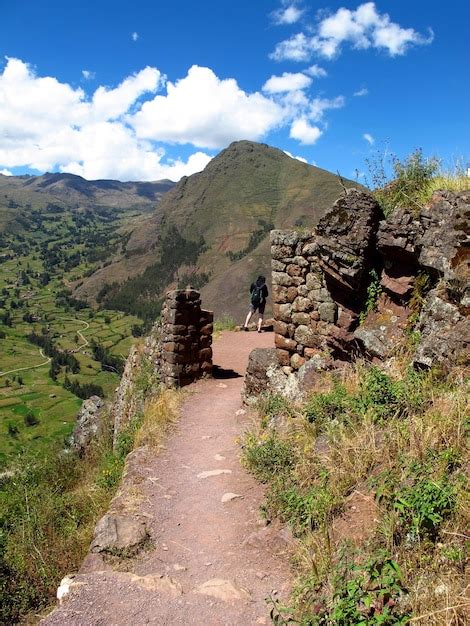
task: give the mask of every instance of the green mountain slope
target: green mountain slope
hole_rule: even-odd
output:
[[[270,265],[268,239],[270,229],[314,225],[343,189],[338,176],[291,158],[281,151],[263,144],[241,141],[232,144],[209,163],[203,172],[184,178],[163,197],[153,216],[135,228],[127,244],[125,256],[88,278],[78,290],[80,297],[95,297],[99,292],[101,301],[108,306],[150,317],[156,314],[162,294],[168,286],[190,284],[203,290],[204,306],[214,309],[217,315],[227,313],[239,318],[248,306],[246,292],[252,278],[258,273],[270,274]],[[357,186],[353,181],[345,181],[350,186]]]
[[[34,212],[44,210],[52,212],[93,210],[108,214],[109,210],[122,212],[127,211],[146,212],[154,210],[156,204],[166,192],[174,186],[173,182],[166,180],[151,182],[124,182],[109,180],[88,181],[79,176],[68,174],[53,174],[47,173],[41,176],[5,176],[0,174],[0,232],[19,232],[34,230]]]

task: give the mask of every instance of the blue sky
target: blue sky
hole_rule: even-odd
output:
[[[457,159],[470,160],[470,125],[469,44],[470,3],[460,1],[438,2],[434,0],[351,2],[278,0],[190,2],[186,0],[160,1],[84,0],[80,2],[15,0],[1,3],[0,42],[0,173],[67,171],[91,178],[107,178],[153,180],[165,177],[175,179],[202,169],[215,154],[233,140],[250,139],[276,146],[295,156],[349,177],[366,170],[365,159],[377,151],[405,155],[417,147],[451,164]]]

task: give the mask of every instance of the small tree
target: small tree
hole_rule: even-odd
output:
[[[31,427],[35,426],[39,424],[39,421],[37,417],[30,411],[25,415],[24,420],[24,422],[27,427]]]

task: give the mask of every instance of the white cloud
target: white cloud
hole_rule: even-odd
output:
[[[410,46],[430,44],[433,40],[433,34],[430,29],[427,37],[411,28],[404,28],[391,20],[390,16],[386,13],[378,13],[374,2],[367,2],[362,4],[355,10],[340,8],[333,14],[320,20],[312,35],[307,36],[303,33],[299,33],[277,45],[270,57],[278,61],[284,60],[307,61],[315,53],[326,58],[331,59],[340,54],[343,44],[350,43],[354,49],[366,49],[372,47],[386,51],[391,57],[405,54]]]
[[[158,95],[152,100],[145,102],[136,114],[127,118],[128,123],[134,128],[138,137],[142,138],[175,143],[190,143],[198,147],[213,148],[225,147],[231,141],[242,138],[257,140],[284,121],[285,112],[281,104],[257,92],[250,94],[242,91],[234,79],[219,79],[210,68],[192,66],[188,72],[187,76],[173,83],[167,82],[167,95]]]
[[[202,169],[212,157],[201,150],[222,148],[232,141],[243,139],[259,140],[278,128],[290,128],[290,136],[306,144],[313,144],[327,126],[322,120],[327,110],[344,106],[344,97],[311,99],[305,91],[313,79],[301,73],[270,77],[266,84],[266,92],[244,92],[234,79],[219,79],[210,68],[193,66],[185,77],[171,83],[157,68],[148,67],[124,79],[117,87],[99,86],[90,94],[52,77],[41,77],[27,64],[18,59],[9,58],[0,77],[0,168],[28,167],[40,171],[66,171],[79,174],[87,178],[116,178],[122,180],[154,180],[164,177],[175,179]],[[199,150],[186,159],[169,160],[164,143],[191,144]],[[311,122],[323,123],[320,128]]]
[[[301,73],[291,73],[285,72],[280,76],[272,76],[266,82],[263,87],[262,90],[268,93],[282,93],[301,90],[309,87],[313,79]]]
[[[10,170],[6,169],[2,169],[1,171],[0,169],[0,174],[4,175],[5,176],[12,176],[13,174]]]
[[[330,99],[318,97],[313,99],[310,103],[309,108],[309,116],[312,120],[316,121],[320,121],[322,119],[325,112],[330,109],[338,109],[344,107],[345,103],[345,100],[343,96],[337,96],[337,97]]]
[[[131,35],[132,40],[135,42],[139,39],[139,35],[138,33],[134,31]]]
[[[309,60],[312,54],[310,43],[310,39],[303,33],[299,33],[277,44],[274,51],[268,56],[275,61],[295,61],[300,62]]]
[[[146,68],[134,75],[127,78],[115,89],[99,87],[90,100],[82,89],[76,89],[51,77],[38,77],[27,64],[17,59],[9,58],[0,78],[0,167],[26,166],[40,171],[57,170],[80,174],[88,178],[117,178],[123,180],[156,180],[160,178],[171,178],[176,180],[183,175],[189,175],[203,168],[211,157],[201,152],[191,155],[187,161],[165,161],[165,150],[148,141],[139,139],[132,128],[125,123],[124,116],[143,94],[154,91],[164,82],[161,73],[154,68]]]
[[[373,145],[375,143],[375,139],[374,138],[371,134],[367,133],[365,133],[364,132],[363,137],[370,145]]]
[[[303,163],[308,164],[308,160],[301,156],[296,156],[291,153],[288,151],[284,150],[283,152],[288,156]]]
[[[362,97],[368,95],[369,92],[367,88],[361,88],[361,89],[355,92],[354,92],[353,96],[356,97]]]
[[[95,78],[96,74],[96,73],[89,70],[82,70],[82,74],[85,80],[92,80]]]
[[[285,7],[280,9],[276,11],[272,14],[274,22],[279,25],[290,25],[296,23],[300,19],[304,12],[304,10],[299,8],[293,3],[284,3]]]
[[[316,126],[311,125],[306,118],[299,118],[293,122],[290,131],[290,137],[299,141],[303,144],[308,145],[313,145],[319,138],[322,134],[321,129]]]
[[[327,73],[325,69],[321,67],[316,64],[315,64],[303,71],[307,74],[313,77],[315,77],[319,78],[327,76]]]
[[[125,79],[118,87],[109,90],[105,87],[100,86],[95,92],[93,96],[92,103],[93,116],[98,119],[103,119],[108,120],[113,118],[117,118],[127,112],[140,96],[146,93],[154,93],[165,81],[165,77],[155,68],[147,67],[132,76]]]

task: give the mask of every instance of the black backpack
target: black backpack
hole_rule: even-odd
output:
[[[256,305],[260,304],[263,299],[263,292],[264,284],[260,286],[255,285],[253,290],[251,294],[251,303],[255,305]]]

